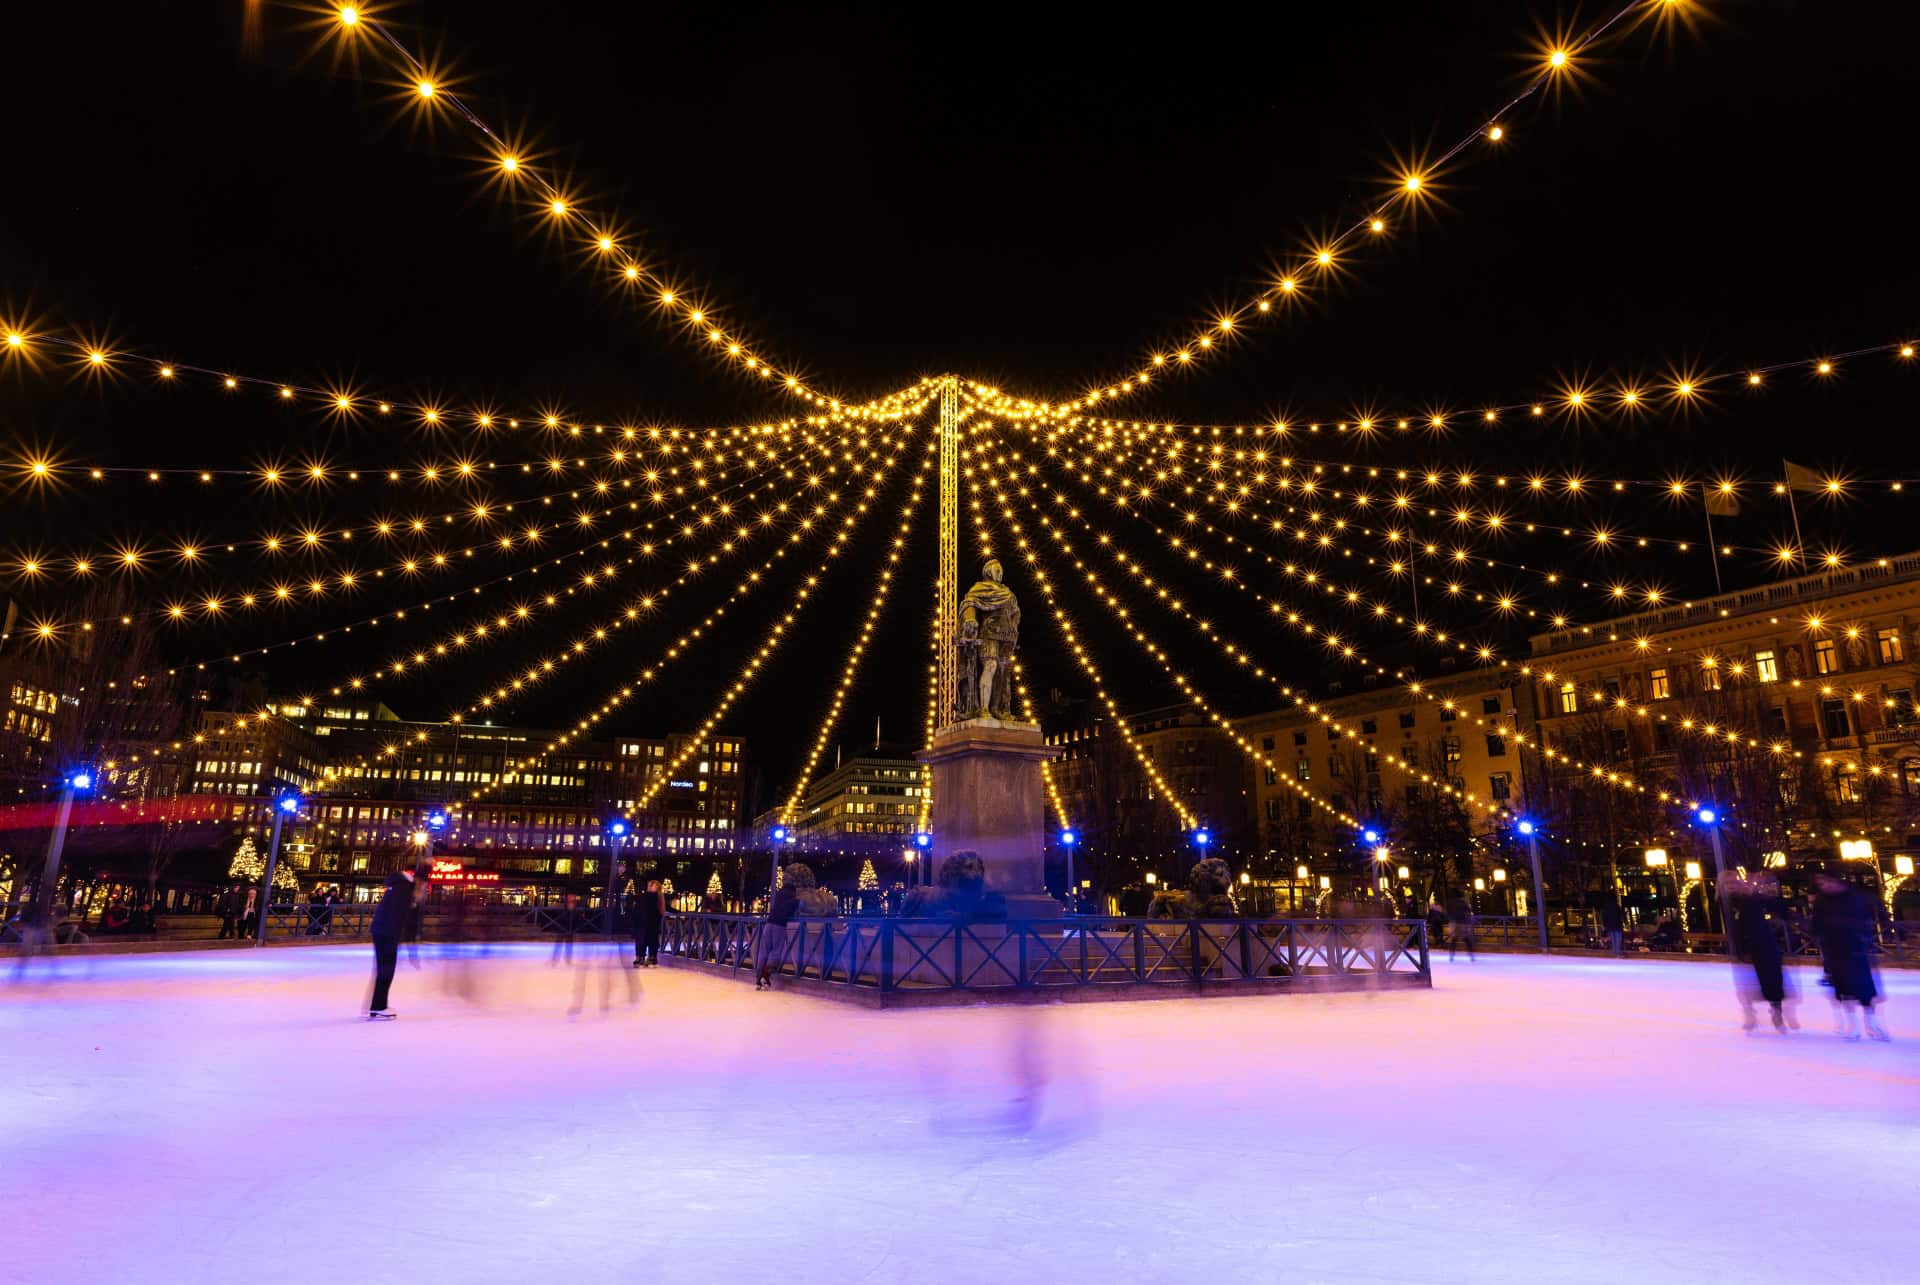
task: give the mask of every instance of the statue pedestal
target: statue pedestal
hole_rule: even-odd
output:
[[[1048,895],[1044,881],[1045,793],[1039,765],[1058,756],[1060,751],[1046,745],[1039,725],[984,717],[959,722],[937,731],[931,747],[915,756],[931,768],[933,792],[931,821],[936,860],[963,850],[975,850],[985,862],[987,887],[1004,895],[1010,919],[1052,918],[1064,914],[1063,907]]]

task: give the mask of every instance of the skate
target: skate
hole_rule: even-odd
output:
[[[1844,1007],[1840,1027],[1840,1033],[1842,1038],[1850,1042],[1857,1042],[1861,1037],[1857,1016],[1853,1007],[1850,1003]]]
[[[1787,1033],[1787,1028],[1781,1006],[1776,1005],[1771,1008],[1771,1018],[1774,1029],[1783,1035]]]
[[[1890,1042],[1890,1034],[1879,1022],[1872,1012],[1868,1011],[1864,1017],[1864,1022],[1866,1033],[1872,1039],[1879,1042]]]
[[[369,1012],[367,1020],[372,1021],[389,1021],[397,1019],[398,1014],[388,1008],[387,1010],[374,1010]]]
[[[1752,1009],[1749,1005],[1743,1006],[1741,1030],[1750,1036],[1755,1030],[1757,1023]]]

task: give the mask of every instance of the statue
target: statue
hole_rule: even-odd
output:
[[[1003,719],[1010,716],[1012,689],[1011,663],[1017,647],[1020,610],[1016,596],[1002,582],[1002,566],[996,559],[988,559],[983,569],[983,579],[973,584],[959,604],[959,657],[955,717],[961,720],[986,716]]]

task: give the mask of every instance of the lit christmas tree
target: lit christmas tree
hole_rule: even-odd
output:
[[[720,896],[723,891],[722,884],[716,868],[711,874],[705,890],[707,896]]]
[[[859,874],[857,886],[859,891],[877,891],[880,885],[875,867],[871,858],[864,862]]]
[[[229,865],[228,877],[247,883],[257,883],[264,874],[264,863],[250,836],[242,840]]]

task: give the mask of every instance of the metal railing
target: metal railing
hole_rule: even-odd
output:
[[[1644,926],[1630,930],[1624,947],[1629,955],[1726,955],[1725,936],[1717,931],[1685,930],[1669,945],[1652,944]],[[1479,915],[1474,920],[1475,943],[1479,946],[1493,945],[1537,949],[1538,927],[1532,916]],[[1920,921],[1893,921],[1884,925],[1876,954],[1881,963],[1920,967]],[[1549,917],[1549,948],[1607,949],[1607,936],[1595,923],[1569,922],[1557,912]],[[1791,962],[1810,963],[1819,961],[1818,941],[1810,934],[1783,922],[1778,929],[1783,953]],[[1444,939],[1433,942],[1435,950],[1446,944]]]
[[[1189,921],[1083,916],[1000,923],[894,918],[796,918],[788,927],[777,959],[767,961],[782,975],[881,993],[1034,991],[1163,986],[1205,989],[1255,984],[1345,988],[1432,984],[1424,921],[1259,919]],[[662,953],[677,960],[730,972],[759,971],[763,920],[747,915],[669,913],[663,922]]]

